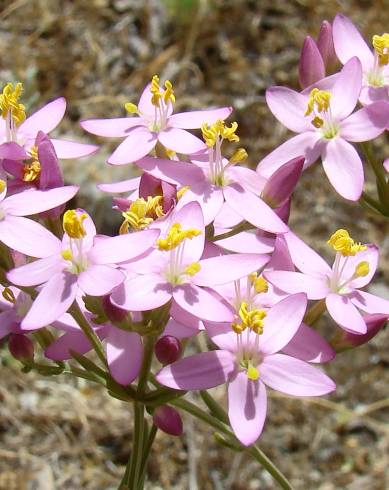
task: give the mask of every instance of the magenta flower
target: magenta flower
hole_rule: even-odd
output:
[[[173,298],[173,306],[176,302],[180,307],[198,318],[213,321],[229,321],[232,317],[231,309],[207,288],[236,279],[260,268],[268,261],[269,257],[263,254],[238,254],[214,257],[200,260],[204,249],[205,230],[203,216],[198,202],[191,202],[170,214],[164,222],[155,223],[163,227],[161,238],[157,242],[157,248],[149,257],[126,266],[129,273],[127,280],[112,292],[112,302],[122,308],[132,311],[141,311],[154,309],[167,303]]]
[[[373,52],[350,19],[342,14],[337,14],[333,23],[333,36],[335,51],[340,61],[345,65],[352,57],[358,57],[361,63],[363,74],[362,91],[361,89],[360,99],[363,104],[368,104],[379,101],[389,101],[388,89],[389,87],[389,50],[389,34],[386,33],[381,36],[376,35],[372,37]]]
[[[63,221],[65,233],[62,241],[50,234],[48,245],[41,239],[40,246],[52,248],[52,255],[12,270],[8,274],[8,279],[16,285],[23,286],[43,285],[31,308],[22,323],[22,329],[33,330],[49,324],[57,319],[66,312],[78,295],[87,294],[93,296],[102,296],[108,294],[125,279],[124,274],[117,268],[115,264],[133,259],[148,251],[159,234],[158,230],[150,230],[130,235],[124,235],[108,238],[95,239],[96,231],[93,223],[89,216],[81,210],[70,210],[65,213]]]
[[[300,360],[288,355],[278,353],[293,337],[299,328],[306,309],[307,300],[305,294],[297,294],[288,297],[273,306],[261,320],[256,310],[252,310],[253,315],[249,319],[245,328],[246,332],[235,333],[228,324],[208,326],[208,333],[220,350],[201,353],[185,358],[163,368],[157,375],[157,379],[161,384],[176,389],[191,390],[208,389],[228,382],[228,413],[231,427],[242,444],[248,446],[256,441],[261,434],[265,421],[267,406],[266,385],[274,389],[293,396],[319,396],[329,393],[335,389],[335,383],[319,370]]]
[[[364,175],[362,162],[357,152],[350,142],[359,142],[374,139],[384,131],[389,119],[389,104],[380,102],[372,104],[351,114],[357,103],[361,88],[362,74],[360,61],[354,57],[346,63],[336,80],[331,90],[321,90],[314,88],[309,94],[299,93],[285,87],[272,87],[267,90],[266,97],[270,109],[277,119],[289,129],[299,134],[281,145],[262,160],[256,168],[260,173],[268,177],[278,169],[284,161],[303,154],[306,160],[305,167],[312,165],[320,155],[328,179],[340,195],[349,200],[358,200],[362,192],[364,181]]]
[[[125,139],[108,159],[108,163],[115,165],[121,165],[134,162],[145,156],[154,148],[158,141],[166,148],[178,153],[191,154],[202,150],[205,146],[201,140],[185,130],[200,128],[203,123],[213,123],[218,119],[224,119],[230,115],[232,109],[228,107],[216,109],[173,114],[173,107],[175,98],[171,83],[166,81],[164,91],[159,85],[159,78],[154,76],[152,82],[145,87],[137,107],[133,104],[126,104],[126,110],[131,114],[135,113],[139,116],[122,118],[104,119],[94,119],[82,121],[81,126],[87,131],[96,135],[108,137],[125,137]]]
[[[376,270],[378,261],[378,248],[373,245],[363,246],[354,242],[345,230],[338,230],[328,242],[337,252],[332,268],[315,252],[294,234],[290,232],[284,236],[294,263],[301,272],[285,271],[280,270],[265,273],[265,277],[276,286],[289,293],[305,292],[309,299],[325,299],[328,312],[335,322],[341,327],[347,331],[358,334],[365,334],[367,330],[366,322],[359,310],[372,314],[389,314],[389,302],[372,294],[359,290],[370,282]]]

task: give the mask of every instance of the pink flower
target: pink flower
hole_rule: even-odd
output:
[[[358,334],[365,334],[367,330],[366,322],[359,310],[372,314],[378,313],[389,314],[389,302],[372,294],[359,290],[370,282],[376,270],[378,261],[378,248],[373,245],[363,246],[354,242],[345,230],[338,230],[331,238],[328,243],[337,251],[334,263],[332,268],[315,252],[294,234],[290,232],[284,236],[294,263],[301,272],[285,271],[280,270],[265,273],[265,277],[276,286],[289,293],[305,292],[309,299],[319,300],[325,299],[328,312],[335,322],[341,327],[347,331]]]
[[[372,43],[374,48],[373,52],[350,19],[342,14],[338,14],[335,18],[333,24],[333,35],[335,51],[340,61],[345,64],[352,58],[356,56],[361,62],[363,74],[362,90],[359,98],[364,105],[383,100],[388,101],[389,73],[388,61],[389,35],[384,33],[382,36],[373,36]]]
[[[8,279],[16,285],[23,286],[43,285],[31,308],[22,323],[22,329],[33,330],[49,324],[56,320],[68,310],[79,293],[94,296],[102,296],[108,294],[125,279],[124,273],[117,269],[115,264],[133,259],[148,251],[159,234],[157,230],[150,230],[136,234],[119,236],[108,238],[95,239],[96,231],[93,223],[89,216],[81,210],[71,210],[64,213],[64,227],[65,233],[62,241],[50,234],[46,244],[42,239],[39,245],[45,249],[51,248],[52,254],[44,258],[12,270],[8,274]]]
[[[133,104],[126,104],[127,111],[131,114],[135,113],[139,116],[110,119],[94,119],[82,121],[81,126],[90,133],[107,137],[125,137],[125,139],[108,159],[108,163],[115,165],[121,165],[134,162],[147,155],[155,146],[158,141],[166,148],[178,153],[191,154],[199,151],[205,147],[204,143],[186,130],[200,128],[203,123],[212,123],[219,119],[224,119],[230,115],[232,109],[227,107],[218,109],[172,114],[175,98],[171,83],[166,81],[164,91],[159,85],[159,78],[155,75],[152,82],[144,90],[137,106]]]
[[[319,370],[300,360],[288,355],[278,353],[293,337],[299,328],[305,312],[307,300],[305,294],[297,294],[285,298],[270,309],[264,317],[261,326],[259,318],[250,320],[242,333],[235,333],[228,324],[214,324],[207,327],[208,333],[220,350],[201,353],[185,358],[163,368],[157,375],[157,380],[162,384],[171,388],[187,390],[208,389],[228,382],[228,413],[231,426],[238,439],[247,446],[255,442],[262,432],[265,420],[267,407],[266,385],[274,389],[293,396],[319,396],[329,393],[335,389],[335,383]]]
[[[269,176],[287,160],[303,154],[306,160],[305,167],[312,165],[320,155],[324,169],[331,183],[340,195],[349,200],[358,200],[362,192],[364,181],[364,175],[362,162],[357,152],[350,142],[359,142],[374,139],[385,130],[389,117],[389,104],[380,102],[372,104],[351,114],[357,103],[361,88],[362,74],[360,61],[354,57],[347,62],[338,76],[331,90],[321,90],[314,88],[309,94],[299,93],[285,87],[273,87],[267,90],[266,97],[270,109],[277,119],[289,129],[299,134],[281,145],[260,162],[257,169],[262,175]]]

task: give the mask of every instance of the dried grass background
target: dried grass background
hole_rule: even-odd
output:
[[[12,80],[24,81],[28,106],[34,108],[62,94],[68,99],[68,112],[57,134],[93,142],[93,137],[83,134],[76,124],[82,118],[124,116],[123,103],[137,100],[140,90],[155,73],[172,80],[176,90],[178,109],[225,105],[235,106],[233,117],[239,124],[241,138],[253,165],[289,135],[273,118],[264,101],[264,91],[269,85],[282,84],[297,88],[297,66],[302,42],[306,34],[317,35],[322,19],[331,19],[339,11],[351,16],[368,38],[388,31],[389,19],[388,1],[238,0],[148,0],[2,0],[0,4],[0,85]],[[131,441],[131,407],[111,398],[93,385],[64,377],[44,378],[35,374],[23,375],[4,347],[1,351],[0,406],[0,490],[114,489],[123,472]],[[297,489],[383,490],[389,487],[386,471],[388,463],[388,331],[379,334],[368,346],[340,355],[327,369],[339,385],[336,394],[321,400],[302,400],[276,396],[271,397],[265,431],[261,439],[261,448],[276,461]],[[149,466],[149,489],[271,490],[276,487],[269,476],[245,456],[233,454],[217,445],[210,431],[189,419],[185,419],[185,435],[179,440],[159,433]],[[389,297],[389,251],[388,224],[340,198],[329,185],[319,165],[305,173],[295,193],[291,225],[300,235],[321,252],[326,253],[325,240],[335,228],[347,228],[362,242],[374,241],[381,246],[382,256],[374,290]],[[101,151],[92,158],[65,163],[67,180],[82,183],[80,203],[98,217],[101,229],[114,231],[109,200],[96,191],[94,182],[115,181],[130,174],[131,168],[112,168],[103,163],[116,142],[105,141]],[[377,146],[380,157],[389,156],[389,145],[383,136]],[[217,397],[224,398],[222,389],[214,391]]]

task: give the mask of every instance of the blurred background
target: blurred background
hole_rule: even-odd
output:
[[[22,81],[25,88],[24,100],[29,111],[62,94],[68,100],[68,111],[56,134],[103,145],[94,157],[64,163],[66,180],[83,185],[78,203],[96,215],[101,231],[112,227],[111,199],[96,190],[95,183],[116,181],[131,176],[130,165],[115,169],[104,162],[118,141],[98,139],[83,133],[77,122],[84,118],[125,116],[124,102],[137,102],[141,90],[154,74],[173,82],[177,99],[176,110],[231,105],[235,108],[230,120],[238,121],[242,146],[246,147],[252,166],[290,135],[267,110],[264,98],[265,88],[275,84],[298,88],[298,60],[304,37],[309,34],[316,38],[322,19],[332,20],[337,11],[350,16],[367,38],[389,31],[389,0],[289,0],[16,0],[0,2],[0,78],[2,87],[9,81]],[[114,489],[124,470],[131,441],[131,407],[109,397],[95,386],[61,376],[52,378],[20,373],[18,362],[11,360],[4,345],[0,352],[0,490]],[[265,429],[259,445],[280,467],[297,489],[383,490],[389,487],[386,471],[389,451],[388,430],[388,333],[387,329],[365,346],[338,356],[326,370],[339,384],[336,394],[321,400],[302,400],[272,395]],[[234,454],[216,444],[211,431],[185,418],[185,435],[179,440],[159,433],[150,461],[148,489],[265,490],[276,488],[270,477],[244,454]],[[328,254],[325,243],[331,233],[338,228],[348,228],[357,241],[377,243],[381,248],[381,262],[372,291],[389,298],[389,223],[341,199],[328,183],[319,164],[305,173],[294,194],[291,227],[321,253]],[[375,147],[381,159],[389,156],[389,142],[383,136]],[[222,390],[215,390],[215,396],[223,398]]]

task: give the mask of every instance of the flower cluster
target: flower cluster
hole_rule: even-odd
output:
[[[267,105],[278,120],[297,135],[266,156],[254,170],[242,164],[248,155],[239,145],[239,124],[226,121],[233,110],[228,107],[174,114],[176,96],[172,83],[154,76],[144,90],[137,105],[127,102],[125,117],[82,121],[83,129],[98,136],[125,138],[107,160],[112,166],[131,164],[140,176],[124,181],[98,185],[102,191],[114,194],[112,212],[121,216],[122,223],[116,236],[99,235],[87,210],[64,208],[79,190],[75,185],[65,186],[58,158],[79,158],[98,150],[95,146],[53,139],[47,135],[63,118],[66,102],[60,97],[28,117],[21,101],[22,84],[6,84],[0,97],[1,122],[0,167],[0,278],[3,293],[0,304],[0,337],[9,336],[10,351],[30,369],[61,373],[68,360],[77,361],[84,369],[82,376],[103,382],[113,396],[154,406],[154,424],[172,434],[182,433],[182,423],[178,413],[164,402],[194,390],[206,390],[226,383],[228,395],[228,420],[237,439],[246,447],[256,442],[262,431],[266,417],[267,387],[292,396],[321,396],[335,391],[335,383],[316,365],[333,360],[335,351],[364,343],[381,328],[389,316],[389,302],[363,290],[371,281],[378,265],[378,246],[355,242],[346,230],[336,230],[327,241],[335,256],[332,267],[288,227],[291,197],[303,171],[320,157],[329,180],[342,197],[355,201],[361,198],[364,182],[363,162],[354,144],[371,140],[385,131],[389,123],[387,67],[389,63],[389,34],[373,37],[371,52],[350,20],[338,14],[333,24],[323,23],[317,44],[311,37],[305,40],[300,63],[301,93],[285,87],[270,87],[266,94]],[[345,331],[339,344],[325,340],[314,326],[326,310],[334,325]],[[389,191],[383,168],[375,169],[380,176],[379,202],[371,198],[370,205],[386,214]],[[184,347],[202,331],[209,339],[209,350],[196,353],[194,341],[189,355],[183,356]],[[158,387],[154,393],[148,386],[153,348],[161,366],[153,380]],[[34,342],[41,339],[46,365],[34,361]],[[84,355],[95,349],[106,371]],[[336,56],[343,65],[339,72],[325,76],[337,66]],[[226,143],[237,148],[227,157]]]

